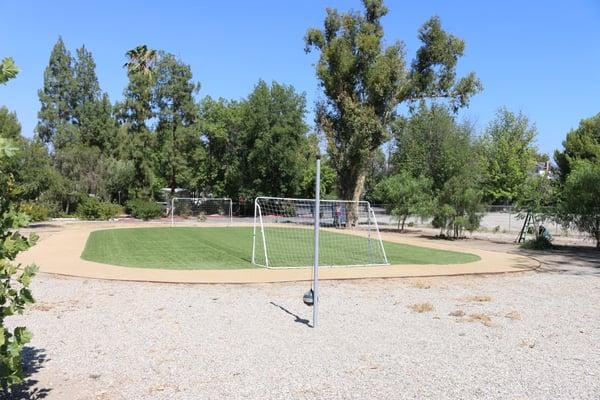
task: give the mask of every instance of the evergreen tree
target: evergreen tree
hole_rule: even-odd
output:
[[[153,65],[157,53],[151,49],[145,52],[134,52],[130,51],[126,54],[130,60],[125,65],[128,70],[129,81],[124,93],[125,100],[118,106],[119,112],[119,119],[126,125],[127,133],[127,152],[134,165],[134,180],[135,184],[130,192],[135,196],[148,197],[152,194],[152,188],[154,181],[153,165],[154,161],[154,141],[147,123],[153,116],[153,87],[156,80]]]
[[[38,113],[38,123],[36,129],[37,134],[44,143],[52,143],[55,137],[60,131],[64,125],[72,122],[74,116],[73,101],[74,78],[73,69],[73,60],[62,39],[60,36],[51,53],[49,63],[44,72],[44,88],[38,91],[38,96],[42,107]]]
[[[154,90],[154,98],[157,120],[156,135],[158,154],[158,163],[160,174],[166,181],[172,196],[179,185],[189,189],[193,182],[193,159],[200,142],[199,128],[197,124],[198,114],[198,108],[194,101],[194,95],[199,89],[199,84],[192,81],[193,77],[190,66],[183,63],[170,54],[162,54],[156,64],[156,82]]]

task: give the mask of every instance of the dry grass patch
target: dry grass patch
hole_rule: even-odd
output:
[[[36,310],[46,312],[51,310],[54,309],[54,305],[46,303],[36,303],[38,304],[34,304],[31,308],[32,310]]]
[[[524,347],[531,348],[535,347],[535,341],[531,340],[523,339],[520,344],[520,347]]]
[[[492,301],[492,297],[483,295],[478,295],[476,296],[470,296],[465,298],[466,301],[473,302],[488,302]]]
[[[449,312],[449,316],[458,317],[464,317],[466,315],[464,311],[462,310],[456,310],[450,313]]]
[[[467,322],[479,322],[488,327],[492,326],[492,321],[490,317],[485,314],[480,313],[476,313],[474,314],[470,314],[466,319]]]
[[[522,319],[520,314],[516,311],[510,311],[504,315],[504,317],[513,320],[520,320]]]
[[[417,282],[412,282],[412,286],[419,289],[429,289],[431,288],[431,284],[421,281],[415,281]]]
[[[408,308],[409,308],[415,312],[420,313],[430,312],[434,310],[434,308],[432,304],[428,303],[416,303],[418,304],[413,304],[408,306]]]

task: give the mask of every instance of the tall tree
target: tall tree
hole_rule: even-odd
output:
[[[74,112],[74,122],[79,128],[81,141],[88,146],[97,146],[102,153],[114,151],[116,135],[116,122],[113,116],[112,105],[106,93],[102,94],[95,69],[96,65],[91,52],[83,46],[76,51],[76,57],[74,61],[74,81],[72,97],[72,101]]]
[[[594,162],[600,159],[600,112],[591,118],[581,120],[577,129],[571,130],[563,142],[563,151],[555,151],[555,160],[558,167],[560,177],[563,182],[566,179],[572,168],[572,164],[578,160],[588,160]]]
[[[80,123],[82,108],[88,103],[92,103],[100,99],[101,92],[95,69],[96,65],[92,55],[84,46],[76,50],[76,57],[74,61],[74,82],[72,95],[72,99],[74,111],[74,117],[77,123]]]
[[[130,50],[126,54],[128,60],[123,67],[127,68],[128,74],[137,74],[139,73],[147,75],[151,75],[158,55],[156,50],[148,48],[147,45],[140,45]]]
[[[207,96],[200,103],[201,142],[203,146],[196,149],[196,179],[195,188],[217,197],[225,197],[238,198],[240,189],[242,173],[240,169],[240,138],[242,131],[242,103],[237,101],[230,101],[222,99],[215,100]]]
[[[569,225],[577,227],[580,231],[588,233],[596,242],[596,248],[600,250],[600,161],[593,162],[588,160],[577,160],[571,164],[571,172],[566,178],[561,193],[561,200],[559,208],[559,212],[560,218],[565,225]]]
[[[484,192],[487,199],[492,202],[513,202],[519,194],[519,188],[525,181],[535,166],[537,154],[534,142],[537,135],[536,127],[531,124],[526,116],[521,113],[516,114],[502,107],[496,114],[496,117],[487,127],[482,138],[482,144],[485,160]]]
[[[165,177],[168,185],[171,190],[171,196],[175,195],[175,189],[181,185],[189,188],[193,181],[193,158],[200,143],[200,135],[197,123],[199,110],[194,100],[194,95],[199,90],[200,85],[194,82],[190,66],[180,61],[174,56],[170,54],[162,54],[156,65],[156,84],[154,90],[154,99],[157,111],[156,116],[158,120],[156,129],[159,167],[161,175]]]
[[[424,99],[447,99],[454,110],[466,106],[471,96],[482,88],[473,73],[461,79],[456,80],[456,65],[464,50],[464,41],[443,31],[439,18],[434,17],[425,23],[418,33],[422,44],[410,69],[406,67],[403,52],[403,43],[397,42],[390,46],[383,45],[384,31],[380,19],[389,12],[381,0],[363,0],[364,14],[355,12],[341,13],[334,9],[328,9],[323,29],[308,29],[306,36],[306,52],[317,49],[321,55],[316,67],[316,73],[327,99],[317,104],[316,118],[318,127],[325,132],[332,163],[338,174],[339,195],[345,199],[358,200],[362,194],[370,161],[379,147],[387,140],[389,125],[395,118],[398,105]]]
[[[73,102],[74,75],[73,74],[73,60],[62,39],[60,36],[51,53],[49,63],[44,72],[44,88],[38,91],[38,96],[42,107],[38,113],[38,123],[36,129],[37,134],[42,141],[46,143],[51,143],[57,134],[64,125],[71,123],[74,115]]]
[[[153,66],[156,58],[156,51],[149,49],[144,45],[127,52],[128,62],[124,65],[127,69],[129,81],[124,93],[125,100],[119,106],[119,119],[127,125],[128,151],[128,157],[133,161],[135,173],[135,185],[132,189],[132,195],[146,197],[150,196],[154,179],[153,169],[153,138],[147,124],[153,116],[153,87],[156,80]]]
[[[297,94],[293,87],[273,82],[270,86],[261,79],[243,106],[241,147],[239,157],[242,174],[241,191],[244,197],[251,198],[258,194],[277,196],[292,197],[298,192],[303,168],[302,150],[304,149],[308,129],[304,121],[306,109],[304,94]]]

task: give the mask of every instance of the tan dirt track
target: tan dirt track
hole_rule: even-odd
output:
[[[103,229],[161,226],[168,227],[163,225],[108,223],[79,223],[63,225],[59,229],[48,232],[41,232],[41,239],[36,246],[18,256],[17,261],[25,265],[36,262],[41,272],[86,278],[117,280],[173,283],[267,283],[311,280],[311,268],[277,269],[189,270],[158,269],[125,267],[87,261],[80,258],[88,237],[92,231]],[[341,279],[385,278],[440,276],[520,272],[539,268],[539,263],[531,258],[519,255],[468,248],[457,249],[449,242],[442,242],[412,237],[407,237],[392,233],[382,233],[382,238],[388,241],[444,250],[468,252],[479,256],[482,260],[464,264],[432,265],[397,265],[385,266],[320,268],[319,278],[324,280]]]

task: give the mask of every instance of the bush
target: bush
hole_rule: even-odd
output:
[[[127,202],[127,211],[135,218],[146,220],[157,218],[163,215],[164,211],[162,206],[154,201],[142,199],[135,199]]]
[[[46,205],[30,202],[25,203],[21,203],[19,206],[19,210],[29,216],[32,222],[36,222],[45,221],[49,219],[50,214],[51,210]]]
[[[104,202],[92,197],[88,197],[79,204],[77,211],[79,217],[86,220],[108,220],[117,217],[122,212],[122,208],[119,205],[108,202]]]
[[[522,243],[520,247],[524,249],[537,250],[548,250],[554,247],[552,243],[550,238],[545,236],[539,236],[539,237],[532,239],[526,241],[526,242]]]

